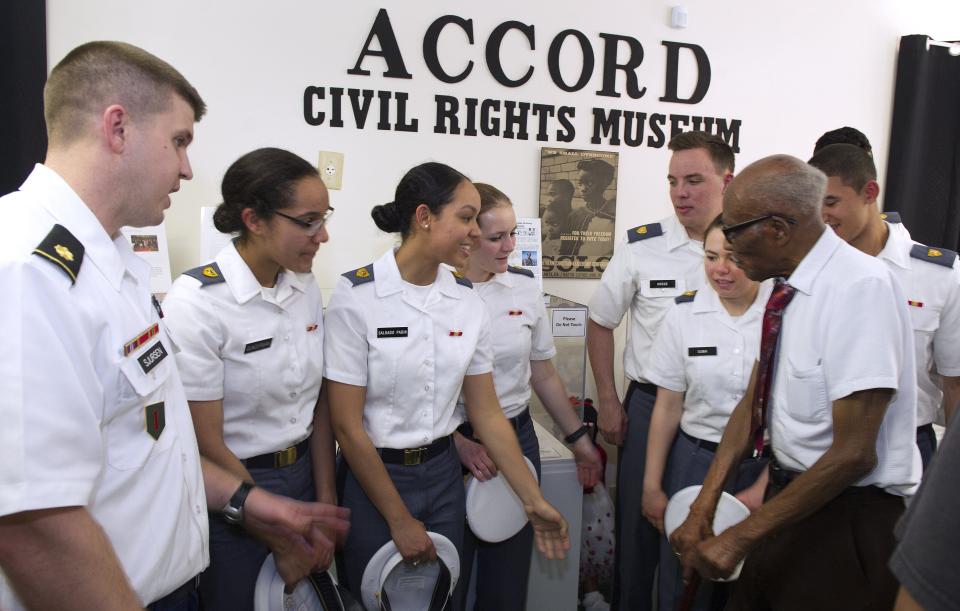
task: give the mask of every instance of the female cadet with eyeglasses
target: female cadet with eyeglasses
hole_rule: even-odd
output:
[[[493,329],[494,380],[499,402],[516,433],[524,454],[540,473],[539,445],[529,411],[529,401],[532,388],[572,445],[580,483],[587,488],[596,485],[603,467],[585,426],[570,405],[566,390],[551,361],[556,351],[540,288],[531,271],[509,266],[507,261],[514,248],[517,222],[512,203],[502,191],[488,184],[475,183],[481,202],[478,218],[480,233],[466,267],[461,270],[483,301]],[[477,558],[476,610],[522,611],[525,607],[533,533],[527,526],[513,537],[498,543],[481,542],[467,526],[463,573],[468,580],[475,550]],[[453,436],[461,462],[478,480],[485,481],[498,474],[496,465],[476,438],[469,423],[464,423]]]
[[[427,531],[437,532],[453,542],[462,558],[465,512],[465,494],[458,457],[450,437],[464,418],[456,403],[462,391],[467,404],[466,415],[522,501],[533,524],[537,546],[548,558],[561,557],[569,546],[565,520],[545,499],[523,460],[517,438],[499,406],[493,382],[489,316],[469,281],[440,265],[465,266],[479,232],[476,220],[481,200],[474,185],[459,172],[441,163],[426,163],[409,170],[397,186],[394,202],[374,207],[371,214],[380,230],[401,233],[402,243],[371,264],[343,274],[328,305],[325,347],[325,373],[334,430],[346,463],[341,502],[351,510],[351,529],[343,549],[347,585],[357,594],[365,566],[375,551],[392,539],[405,561],[414,565],[437,557]]]
[[[718,217],[706,230],[704,243],[706,287],[676,298],[677,304],[669,311],[653,345],[644,376],[658,387],[649,433],[642,501],[643,515],[662,532],[665,507],[669,498],[685,487],[702,484],[731,413],[747,389],[754,364],[758,357],[763,312],[771,290],[770,282],[752,282],[734,263]],[[683,592],[682,568],[665,537],[661,537],[660,552],[659,609],[674,611]],[[766,467],[767,459],[745,458],[736,477],[728,483],[727,491],[733,493],[749,488]],[[726,593],[721,589],[714,593],[707,583],[700,587],[696,609],[723,609]]]
[[[335,503],[334,448],[325,398],[321,393],[324,335],[320,291],[311,269],[318,247],[328,239],[325,223],[333,212],[326,188],[314,166],[296,155],[276,148],[264,148],[245,154],[230,166],[222,181],[223,201],[214,212],[214,223],[219,232],[240,234],[209,263],[186,272],[175,281],[163,304],[165,318],[180,352],[176,356],[191,410],[201,455],[243,478],[240,496],[253,484],[292,498]],[[206,611],[253,611],[256,579],[269,549],[218,515],[210,514],[210,565],[200,579],[201,598]],[[242,497],[230,501],[242,505]]]

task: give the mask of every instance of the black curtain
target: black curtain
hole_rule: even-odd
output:
[[[27,176],[35,163],[42,161],[46,150],[46,136],[43,115],[42,93],[47,74],[46,37],[46,17],[44,0],[1,0],[0,5],[0,195],[16,190]]]
[[[902,219],[914,239],[925,244],[957,250],[960,245],[960,56],[952,56],[945,46],[928,45],[929,38],[923,34],[901,37],[897,71],[884,209],[899,211]]]

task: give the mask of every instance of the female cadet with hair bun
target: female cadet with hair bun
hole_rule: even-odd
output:
[[[586,429],[570,405],[565,388],[551,361],[556,351],[539,284],[529,270],[508,266],[507,259],[514,249],[517,223],[512,203],[506,195],[491,185],[475,182],[481,202],[478,218],[480,233],[467,265],[460,269],[481,298],[496,334],[492,336],[494,356],[494,380],[499,403],[516,433],[523,452],[540,475],[539,445],[529,411],[531,389],[535,391],[570,443],[576,459],[579,481],[588,489],[597,483],[602,468],[600,458]],[[529,526],[505,541],[494,543],[481,542],[467,526],[465,554],[462,571],[469,578],[474,550],[477,558],[476,611],[522,611],[525,606],[533,534]],[[464,423],[453,436],[461,462],[479,481],[486,481],[497,474],[497,466],[474,435],[470,424]]]
[[[214,213],[214,224],[220,232],[240,234],[209,263],[186,272],[174,283],[162,306],[180,353],[176,355],[195,426],[200,454],[248,482],[288,497],[335,503],[334,450],[325,397],[321,391],[323,331],[321,295],[311,269],[319,245],[328,239],[326,223],[332,213],[326,189],[315,168],[300,157],[278,148],[261,148],[243,156],[229,167],[222,182],[223,201]],[[210,514],[210,566],[201,576],[200,591],[206,611],[252,611],[256,577],[269,550],[218,515]],[[329,553],[319,568],[330,563]]]
[[[461,173],[441,163],[425,163],[410,170],[398,184],[394,202],[373,208],[371,215],[380,229],[402,234],[402,244],[371,264],[343,274],[328,305],[325,350],[325,384],[329,393],[332,423],[346,462],[341,503],[351,509],[352,527],[343,550],[347,585],[357,594],[365,566],[376,550],[392,539],[406,562],[414,565],[437,557],[427,529],[448,538],[462,555],[465,513],[465,496],[460,464],[450,437],[464,418],[456,403],[462,391],[467,403],[466,416],[522,501],[533,525],[538,548],[549,558],[561,557],[569,546],[565,520],[545,499],[523,460],[517,438],[499,406],[493,382],[489,317],[469,281],[440,265],[465,266],[479,232],[476,219],[481,204],[477,189]]]

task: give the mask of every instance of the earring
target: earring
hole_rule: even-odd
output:
[[[429,224],[425,223],[424,222],[423,227],[426,230],[430,229],[429,228]]]

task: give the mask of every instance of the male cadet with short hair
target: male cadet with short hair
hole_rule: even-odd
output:
[[[937,445],[933,424],[942,405],[948,423],[960,403],[960,264],[956,253],[946,249],[929,247],[914,241],[896,213],[880,214],[877,204],[879,188],[874,160],[860,148],[850,144],[833,144],[821,149],[808,162],[828,176],[827,189],[822,210],[823,220],[842,239],[859,250],[884,262],[898,281],[907,299],[912,321],[917,368],[918,408],[916,439],[926,471]]]
[[[642,516],[641,503],[649,424],[657,388],[642,377],[641,372],[659,326],[676,297],[704,284],[702,236],[712,220],[721,212],[722,193],[734,176],[734,151],[719,137],[701,132],[685,132],[674,137],[667,146],[672,152],[667,175],[675,214],[656,222],[630,229],[624,241],[619,242],[590,303],[587,347],[599,397],[598,410],[599,428],[606,441],[619,446],[616,501],[616,540],[613,607],[624,611],[652,609],[653,576],[658,562],[659,531]],[[632,322],[624,354],[624,371],[630,382],[622,405],[614,381],[614,331],[629,308]]]
[[[723,197],[724,232],[738,264],[753,281],[778,278],[765,308],[759,357],[748,390],[732,414],[702,488],[686,520],[669,539],[690,579],[694,570],[709,579],[729,576],[741,560],[746,559],[726,610],[768,609],[806,611],[831,609],[890,610],[898,586],[886,564],[895,546],[893,528],[904,509],[904,498],[914,494],[922,467],[915,442],[916,386],[910,317],[903,292],[886,265],[850,246],[824,226],[820,209],[828,182],[822,172],[793,157],[778,154],[749,165],[731,184]],[[724,483],[745,456],[763,453],[766,440],[773,449],[765,502],[744,520],[715,536],[711,526]]]
[[[120,227],[159,225],[172,193],[193,176],[186,151],[206,106],[194,88],[171,65],[136,47],[118,42],[92,42],[74,49],[51,71],[44,93],[49,146],[44,165],[37,165],[20,190],[1,199],[5,217],[0,229],[0,331],[5,344],[0,359],[0,578],[0,608],[46,610],[196,609],[195,579],[207,564],[207,507],[216,508],[266,541],[277,556],[280,573],[290,585],[306,574],[330,543],[319,531],[322,524],[344,531],[346,511],[329,505],[301,503],[254,488],[199,457],[191,417],[173,358],[176,349],[163,327],[161,308],[149,293],[149,266],[137,257],[119,231]]]

